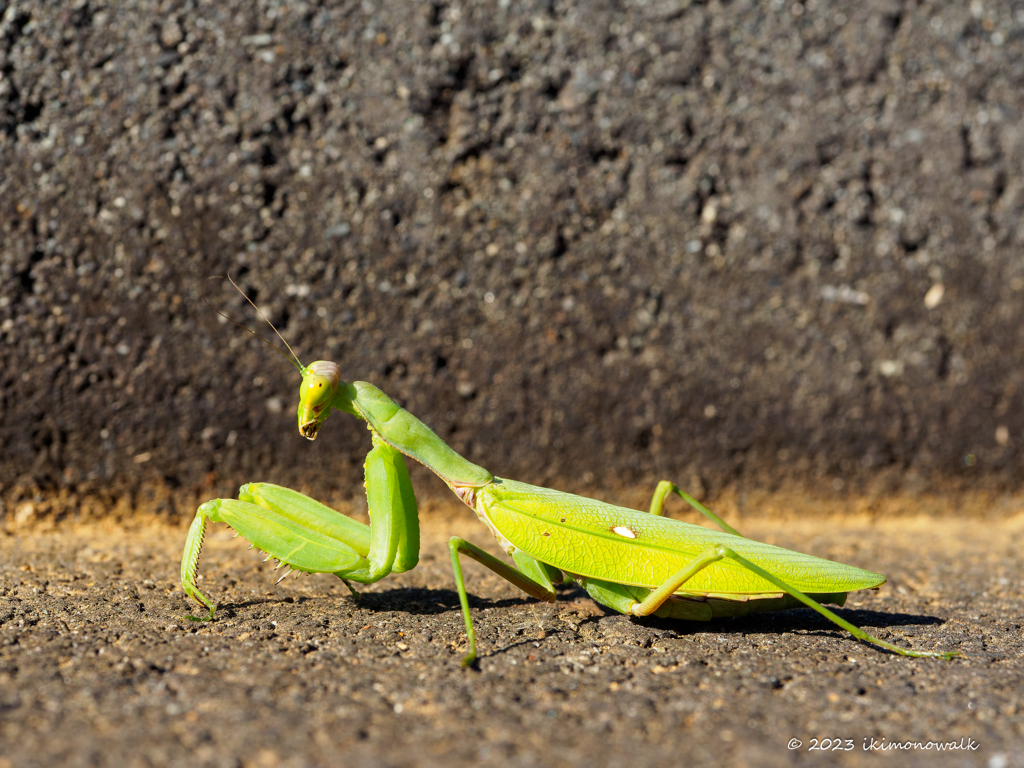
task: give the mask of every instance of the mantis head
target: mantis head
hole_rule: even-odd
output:
[[[328,416],[333,402],[341,384],[340,367],[335,363],[327,361],[317,361],[302,370],[302,382],[300,386],[300,402],[298,408],[298,425],[300,434],[310,440],[315,440],[322,424]]]

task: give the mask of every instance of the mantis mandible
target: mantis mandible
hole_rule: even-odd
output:
[[[301,378],[298,426],[301,436],[314,441],[331,412],[340,411],[366,421],[373,444],[364,464],[370,526],[359,523],[298,492],[266,483],[251,483],[241,487],[238,499],[215,499],[199,506],[187,537],[180,568],[184,592],[209,610],[209,616],[193,620],[212,620],[217,606],[196,587],[197,568],[207,521],[222,522],[282,564],[300,572],[333,573],[346,582],[373,583],[393,572],[410,571],[418,562],[419,530],[416,501],[403,456],[416,460],[436,474],[487,526],[514,563],[514,567],[458,536],[450,538],[449,547],[469,647],[462,666],[471,665],[476,657],[476,640],[459,556],[469,556],[539,601],[556,601],[555,585],[569,578],[598,603],[630,616],[652,616],[700,621],[808,606],[861,640],[905,656],[950,659],[958,653],[908,650],[866,633],[821,604],[844,605],[848,592],[878,587],[886,581],[883,575],[744,538],[701,504],[666,480],[657,485],[648,513],[495,476],[459,455],[418,419],[369,382],[343,382],[339,365],[321,360],[304,367],[292,351]],[[720,531],[663,517],[664,500],[675,493],[720,527]]]

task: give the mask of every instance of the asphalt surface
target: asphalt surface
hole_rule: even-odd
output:
[[[1024,662],[1020,616],[1024,607],[1024,566],[1017,543],[1024,534],[1024,516],[971,520],[835,515],[830,520],[731,515],[747,535],[883,572],[890,579],[878,592],[854,593],[840,615],[883,638],[907,647],[959,651],[962,657],[949,662],[907,659],[861,644],[808,610],[697,624],[631,619],[604,611],[578,589],[565,589],[554,606],[531,600],[475,563],[466,566],[481,659],[475,669],[460,668],[465,639],[445,543],[453,531],[494,549],[483,529],[452,500],[427,504],[422,564],[365,589],[357,603],[333,576],[311,576],[274,585],[277,575],[222,525],[210,535],[200,568],[201,587],[220,604],[215,622],[197,624],[181,618],[192,609],[178,585],[178,561],[186,529],[154,521],[117,526],[112,521],[5,534],[0,547],[0,766],[364,766],[489,765],[639,766],[692,765],[784,766],[965,765],[995,768],[1024,765]],[[766,498],[765,508],[785,508],[786,498]],[[962,746],[946,753],[927,742]]]

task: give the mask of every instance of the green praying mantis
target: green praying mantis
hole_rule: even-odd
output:
[[[188,534],[181,562],[181,581],[186,593],[209,610],[209,615],[191,620],[212,620],[217,606],[196,587],[197,567],[208,521],[223,522],[283,566],[300,572],[331,573],[348,582],[367,584],[416,567],[419,549],[419,526],[415,496],[403,456],[407,456],[429,468],[481,519],[513,561],[513,566],[458,536],[450,538],[449,547],[467,638],[466,667],[476,660],[476,641],[460,559],[462,555],[472,558],[536,599],[555,602],[555,585],[569,579],[584,589],[595,602],[633,617],[652,616],[697,621],[808,606],[861,640],[905,656],[951,659],[958,653],[905,649],[864,632],[822,605],[843,605],[850,591],[875,588],[886,582],[879,574],[745,538],[697,501],[666,480],[657,485],[648,513],[499,477],[459,455],[422,422],[369,382],[343,382],[338,364],[321,360],[304,367],[279,332],[301,375],[297,424],[301,436],[314,441],[332,411],[341,411],[366,421],[373,443],[364,465],[370,525],[361,524],[296,491],[264,482],[242,485],[238,499],[216,499],[200,505]],[[717,525],[720,531],[663,517],[664,501],[675,493]]]

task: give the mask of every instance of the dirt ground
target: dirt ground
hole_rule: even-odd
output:
[[[744,534],[882,572],[890,579],[878,592],[855,593],[839,614],[883,638],[911,648],[960,651],[952,662],[907,659],[860,644],[808,610],[702,624],[631,619],[604,611],[578,589],[564,589],[556,605],[538,603],[473,563],[466,568],[481,653],[478,669],[460,669],[465,639],[445,543],[452,532],[492,545],[468,511],[440,501],[426,516],[422,565],[364,589],[358,603],[334,577],[310,576],[273,586],[277,575],[222,525],[210,534],[200,569],[200,586],[221,605],[213,624],[183,620],[190,607],[178,584],[178,563],[186,529],[157,522],[120,527],[110,522],[4,535],[0,550],[0,766],[360,766],[478,765],[647,766],[964,765],[1000,768],[1024,765],[1024,667],[1020,616],[1024,613],[1024,564],[1018,546],[1024,526],[1021,514],[991,521],[926,518],[923,513],[894,521],[845,514],[826,520],[743,518]],[[950,752],[914,746],[893,756],[893,743],[953,742],[964,748]]]

